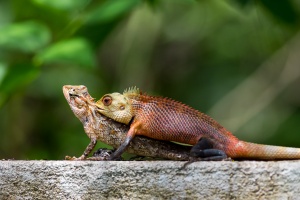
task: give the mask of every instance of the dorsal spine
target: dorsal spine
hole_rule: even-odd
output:
[[[129,87],[129,88],[124,90],[123,95],[140,95],[141,93],[140,89],[135,86],[133,87]]]

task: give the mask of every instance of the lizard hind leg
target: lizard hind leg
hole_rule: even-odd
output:
[[[213,148],[213,142],[209,139],[204,137],[200,139],[197,144],[194,145],[191,150],[191,156],[198,158],[203,158],[200,160],[209,161],[217,161],[222,160],[227,158],[227,156],[225,152],[221,150]]]
[[[223,151],[218,149],[214,149],[213,143],[210,139],[203,137],[198,141],[198,143],[193,146],[190,152],[191,156],[195,158],[196,159],[192,159],[185,163],[180,169],[181,170],[186,168],[187,166],[196,161],[218,161],[226,159],[227,157],[226,153]]]

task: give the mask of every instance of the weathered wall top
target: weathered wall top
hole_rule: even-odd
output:
[[[184,198],[191,199],[199,198],[206,199],[256,199],[260,198],[267,199],[296,199],[300,198],[300,161],[286,161],[268,162],[246,161],[242,162],[232,161],[210,162],[198,162],[190,164],[184,169],[180,169],[185,162],[171,161],[60,161],[0,161],[0,199],[91,199],[114,198],[127,198],[134,199],[139,198],[180,199]]]

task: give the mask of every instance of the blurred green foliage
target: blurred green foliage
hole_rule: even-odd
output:
[[[179,100],[209,114],[240,138],[254,142],[300,147],[299,120],[300,122],[299,67],[297,60],[300,45],[295,45],[299,40],[299,2],[292,0],[281,1],[261,0],[254,1],[246,0],[211,1],[199,0],[111,0],[104,1],[80,0],[30,0],[23,0],[0,1],[0,158],[31,159],[63,159],[65,155],[80,156],[89,141],[83,131],[83,127],[70,110],[62,94],[62,86],[66,84],[86,85],[93,97],[100,98],[104,93],[122,90],[130,86],[137,86],[151,94],[166,96]]]

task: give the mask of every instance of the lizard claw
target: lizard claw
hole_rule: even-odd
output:
[[[73,157],[67,156],[65,156],[65,160],[78,161],[86,160],[85,156],[81,155],[83,156],[81,156],[78,158],[74,156]]]

